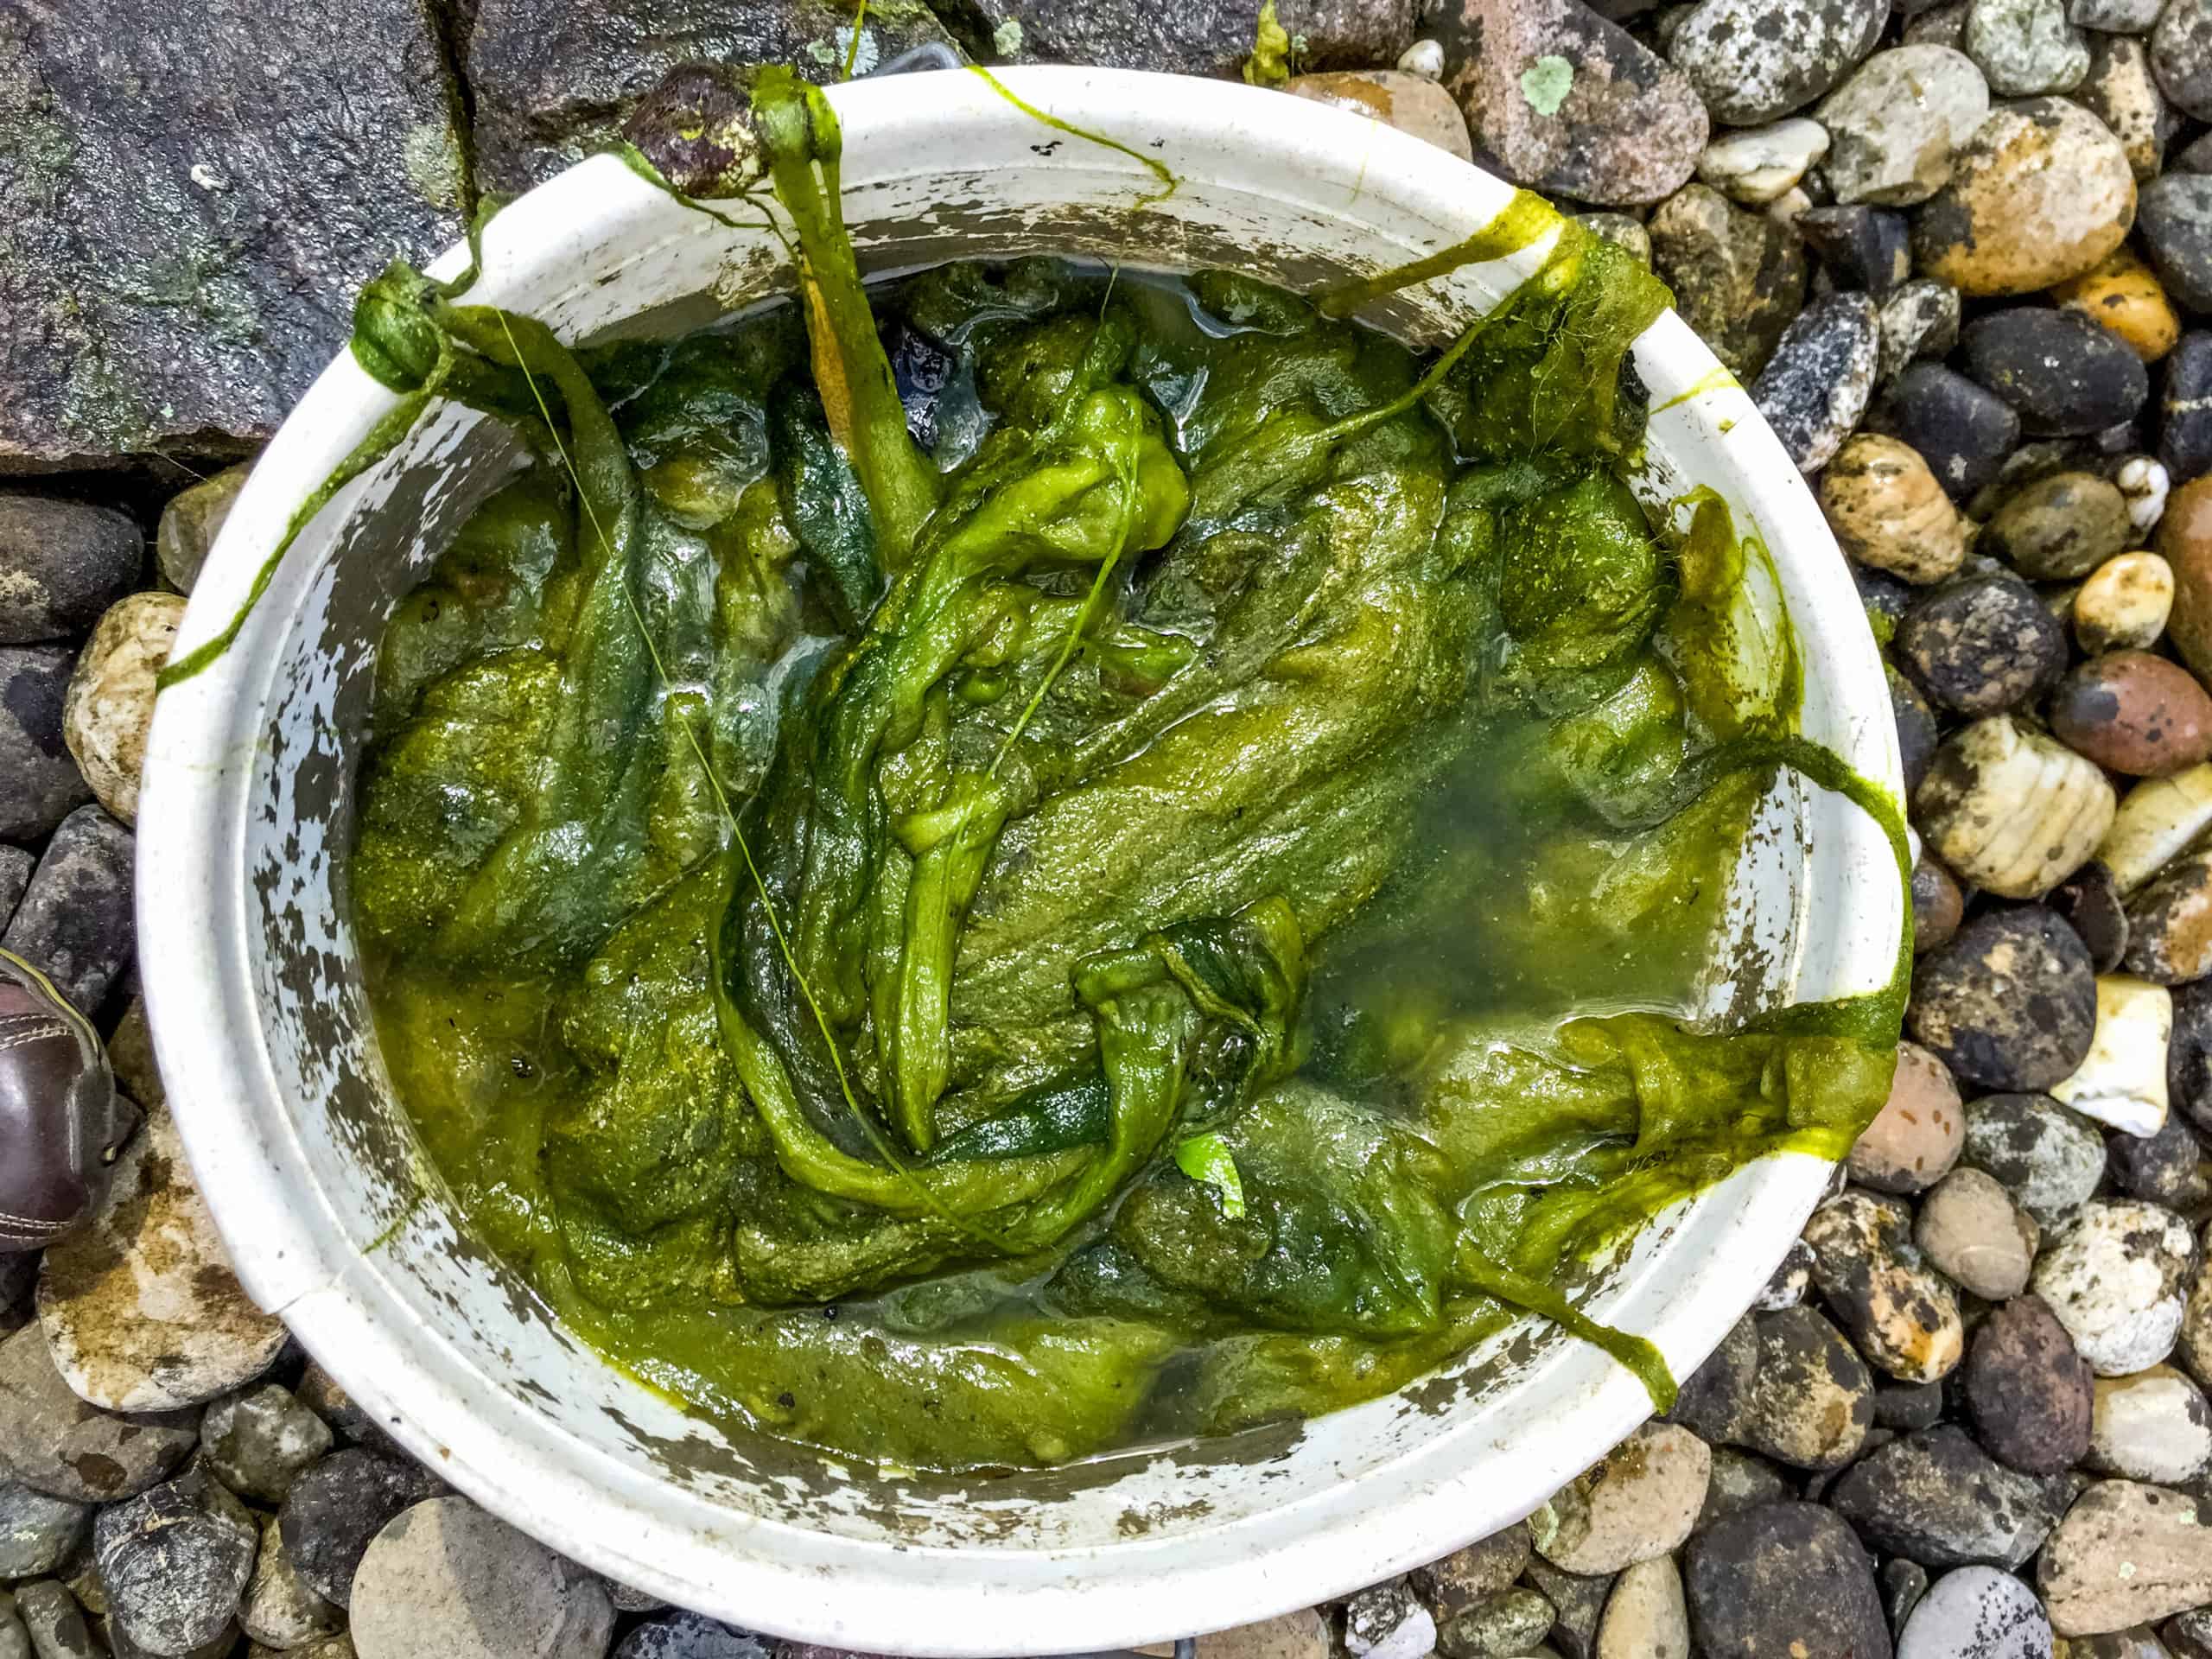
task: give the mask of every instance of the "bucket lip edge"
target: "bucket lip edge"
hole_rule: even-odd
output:
[[[226,927],[218,912],[224,857],[236,862],[257,709],[245,695],[247,653],[240,652],[162,699],[147,762],[149,820],[182,830],[140,840],[138,912],[150,959],[144,983],[157,1043],[177,1084],[169,1090],[203,1185],[223,1192],[210,1207],[254,1211],[258,1248],[238,1255],[241,1276],[258,1298],[264,1290],[303,1318],[341,1298],[368,1319],[350,1283],[358,1271],[381,1281],[330,1224],[318,1227],[297,1208],[304,1180],[283,1171],[286,1148],[238,1134],[251,1109],[234,1098],[211,1098],[210,1078],[231,1075],[272,1087],[257,1021],[222,1020],[224,1008],[252,1006],[240,926]],[[1262,1560],[1180,1565],[1142,1590],[1127,1578],[1056,1586],[1039,1583],[1000,1586],[1084,1647],[1187,1633],[1234,1587],[1238,1624],[1309,1605],[1319,1596],[1391,1575],[1465,1541],[1446,1518],[1473,1473],[1495,1478],[1498,1467],[1469,1463],[1462,1442],[1433,1446],[1429,1456],[1452,1452],[1459,1463],[1395,1502],[1396,1520],[1373,1512],[1391,1498],[1379,1490],[1307,1523]],[[957,1655],[1053,1650],[1069,1645],[981,1627],[972,1640],[940,1639],[961,1597],[969,1624],[981,1626],[972,1599],[988,1586],[939,1582],[946,1556],[1074,1569],[1145,1552],[1140,1545],[1020,1551],[919,1549],[754,1522],[762,1536],[785,1531],[827,1544],[842,1573],[867,1573],[875,1582],[798,1593],[797,1576],[774,1557],[724,1545],[720,1571],[732,1576],[735,1556],[755,1579],[744,1594],[768,1596],[792,1636],[874,1650]],[[1156,115],[1187,141],[1266,152],[1293,170],[1300,155],[1320,146],[1329,122],[1368,124],[1363,117],[1308,102],[1282,111],[1274,93],[1228,82],[1072,66],[1039,66],[994,71],[1007,84],[1081,122],[1165,99]],[[552,1532],[559,1546],[582,1559],[620,1559],[643,1588],[677,1591],[671,1599],[699,1601],[697,1578],[654,1583],[659,1567],[606,1547],[588,1506],[530,1510],[531,1491],[585,1478],[606,1456],[546,1426],[560,1444],[526,1435],[493,1447],[494,1456],[454,1444],[446,1462],[463,1490],[497,1493],[488,1509],[530,1514],[530,1530]],[[1469,172],[1500,182],[1421,141],[1384,128],[1364,134],[1370,143],[1399,147],[1386,188],[1402,193],[1430,178],[1432,198],[1465,189]],[[595,219],[619,209],[618,164],[603,157],[564,172],[521,200]],[[295,410],[326,415],[349,406],[363,429],[393,400],[340,353]],[[1793,467],[1758,505],[1777,510],[1775,542],[1794,557],[1810,543],[1804,512],[1825,540],[1826,528]],[[1586,1398],[1569,1399],[1570,1413],[1594,1430],[1601,1418],[1625,1433],[1649,1406],[1625,1376],[1611,1376]],[[919,75],[830,89],[852,143],[865,140],[871,105],[917,98]],[[1776,1211],[1809,1211],[1827,1174],[1806,1159],[1802,1180],[1779,1176],[1766,1160],[1737,1174],[1773,1197]],[[1679,319],[1669,316],[1638,342],[1688,364],[1685,381],[1718,366]],[[1522,1451],[1520,1487],[1531,1509],[1589,1459],[1580,1450],[1533,1461]],[[1670,1348],[1699,1360],[1733,1322],[1733,1318],[1669,1320]],[[384,1397],[376,1376],[362,1372],[368,1348],[340,1354],[333,1373],[368,1397]],[[908,1553],[938,1565],[938,1571],[911,1580],[874,1570]],[[946,1610],[918,1643],[913,1599],[924,1592]],[[380,1320],[372,1325],[404,1363],[408,1333]],[[652,1531],[669,1519],[631,1508],[645,1529],[638,1548],[652,1548]],[[1878,727],[1853,747],[1878,750],[1894,734]],[[456,246],[431,266],[449,275],[466,253]],[[255,470],[274,503],[278,472],[264,464]],[[264,458],[291,457],[282,429]],[[285,422],[306,461],[311,435]],[[758,1618],[760,1603],[744,1608],[730,1601],[730,1617]],[[181,1033],[194,1017],[213,1016],[189,1040]],[[1775,458],[1788,465],[1777,442],[1758,423]],[[1148,1542],[1187,1549],[1188,1535]],[[686,1505],[705,1506],[696,1495],[669,1486]],[[1260,1516],[1216,1529],[1232,1536]],[[402,1415],[400,1439],[412,1441],[411,1419]],[[856,1600],[868,1603],[866,1619],[852,1618]],[[308,1262],[307,1274],[272,1262]],[[1865,772],[1868,754],[1847,754]],[[204,890],[207,905],[184,902]],[[606,1485],[586,1482],[605,1501]],[[1314,188],[1301,173],[1294,188]],[[1835,580],[1848,588],[1838,558]],[[303,475],[289,463],[284,478]]]

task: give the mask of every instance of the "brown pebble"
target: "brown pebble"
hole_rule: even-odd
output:
[[[1917,584],[1941,581],[1955,574],[1965,557],[1965,526],[1957,511],[1917,450],[1893,438],[1863,432],[1847,441],[1821,475],[1819,502],[1845,554],[1859,563]]]
[[[2050,290],[2053,297],[2063,308],[2076,310],[2120,339],[2145,363],[2159,360],[2173,349],[2182,332],[2179,319],[2155,272],[2124,245],[2089,271]]]
[[[1891,1193],[1916,1193],[1942,1177],[1955,1162],[1963,1142],[1965,1125],[1959,1086],[1942,1060],[1920,1045],[1901,1042],[1889,1098],[1848,1155],[1851,1176],[1863,1185]]]
[[[2064,472],[2040,478],[2012,493],[1991,517],[1975,550],[2007,560],[2023,575],[2037,581],[2067,580],[2084,575],[2126,546],[2133,533],[2125,499],[2113,483],[2090,473]]]
[[[1916,274],[1948,283],[1974,296],[2027,293],[2070,280],[2097,264],[2124,240],[2136,213],[2135,182],[2122,144],[2095,116],[2059,98],[2031,98],[1996,108],[1958,152],[1951,181],[1915,213],[1912,231]]]
[[[2170,638],[2185,662],[2200,673],[2212,672],[2212,474],[2192,480],[2173,490],[2158,528],[2157,550],[2166,559],[2174,578],[2174,596],[2169,623]]]
[[[2150,648],[2164,634],[2172,606],[2174,586],[2172,571],[2162,556],[2145,550],[2126,552],[2109,560],[2092,573],[2073,596],[2072,613],[2075,639],[2084,652],[2092,654],[2120,648]]]
[[[2134,894],[2128,906],[2129,938],[2122,964],[2127,971],[2161,986],[2182,984],[2212,974],[2212,848],[2198,847],[2171,861],[2155,878]]]
[[[1910,889],[1914,921],[1914,946],[1916,954],[1938,948],[1953,937],[1963,917],[1964,893],[1957,880],[1942,864],[1923,852],[1915,864]]]
[[[2133,776],[2167,776],[2212,757],[2212,699],[2191,673],[2169,660],[2139,651],[2120,651],[2080,664],[2062,679],[2051,696],[2048,712],[2052,731],[2072,748],[2111,770]]]
[[[2014,1298],[1988,1315],[1976,1329],[1961,1373],[1964,1396],[1979,1440],[1996,1459],[2027,1474],[2056,1474],[2070,1467],[2088,1450],[2094,1388],[2091,1368],[2076,1352],[2067,1331],[2039,1296]]]

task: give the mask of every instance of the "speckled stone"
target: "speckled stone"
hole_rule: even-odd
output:
[[[1732,125],[1754,125],[1797,110],[1827,92],[1878,41],[1889,10],[1887,0],[1703,0],[1675,28],[1667,47],[1669,57],[1687,75],[1715,119]]]
[[[1821,105],[1815,114],[1831,136],[1826,170],[1836,202],[1907,207],[1923,201],[1950,180],[1955,153],[1969,139],[1989,112],[1989,89],[1980,69],[1963,54],[1939,45],[1914,45],[1875,53]]]
[[[2017,1569],[2039,1548],[2058,1516],[2036,1480],[1995,1463],[1962,1427],[1951,1424],[1910,1434],[1871,1452],[1838,1479],[1827,1499],[1838,1513],[1856,1525],[1875,1547],[1933,1568],[1979,1563]]]
[[[2136,185],[2127,156],[2120,140],[2091,113],[2061,98],[2031,98],[1994,109],[1959,154],[1953,179],[1923,206],[1914,224],[1914,246],[1918,273],[1949,283],[1971,296],[2023,294],[2050,287],[2091,269],[2121,243],[2136,216]]]
[[[1800,470],[1812,474],[1826,465],[1857,426],[1872,396],[1879,348],[1878,314],[1873,302],[1862,293],[1837,293],[1812,302],[1784,331],[1772,357],[1751,389],[1753,400]]]
[[[2050,1243],[2037,1262],[2032,1286],[2067,1329],[2081,1355],[2101,1376],[2124,1376],[2157,1363],[2172,1351],[2181,1327],[2194,1245],[2188,1225],[2171,1212],[2139,1200],[2091,1201]]]

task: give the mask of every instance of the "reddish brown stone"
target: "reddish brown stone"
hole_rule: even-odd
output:
[[[2114,651],[2081,664],[2066,675],[2052,695],[2048,715],[2053,732],[2074,749],[2109,769],[2135,776],[2164,776],[2201,762],[2212,753],[2212,697],[2186,669],[2144,651]]]

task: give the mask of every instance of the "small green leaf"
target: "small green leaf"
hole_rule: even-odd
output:
[[[1575,73],[1572,64],[1565,57],[1552,54],[1541,57],[1520,77],[1520,86],[1528,103],[1541,115],[1549,117],[1556,114],[1572,88]]]
[[[1179,1169],[1192,1179],[1213,1187],[1218,1193],[1223,1211],[1229,1218],[1241,1218],[1246,1211],[1240,1174],[1230,1148],[1219,1135],[1209,1131],[1186,1138],[1176,1148],[1176,1161]]]

